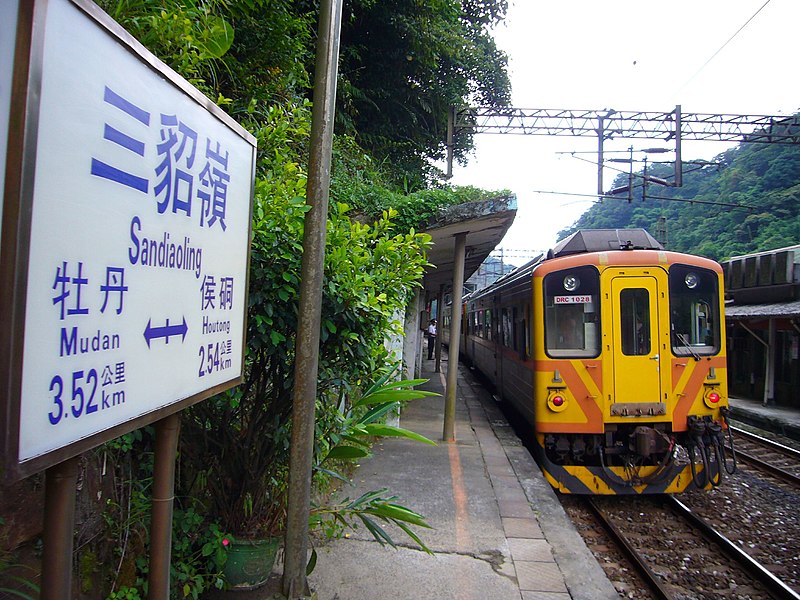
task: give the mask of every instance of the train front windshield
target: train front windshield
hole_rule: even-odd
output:
[[[597,357],[600,352],[599,291],[599,273],[592,266],[549,273],[544,279],[546,351],[550,357]]]
[[[678,356],[688,356],[711,355],[718,353],[720,349],[720,327],[718,279],[715,273],[705,269],[683,265],[673,265],[670,271],[671,340],[674,354]]]

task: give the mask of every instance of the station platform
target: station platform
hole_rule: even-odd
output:
[[[761,401],[748,399],[731,397],[729,401],[732,419],[742,422],[800,441],[800,409],[790,407],[770,405],[766,406]]]
[[[430,379],[422,388],[443,394],[410,402],[401,416],[401,425],[438,442],[437,446],[399,439],[387,439],[375,446],[373,456],[363,462],[354,477],[355,489],[341,491],[352,499],[367,491],[387,488],[390,494],[399,496],[397,502],[423,515],[433,529],[416,529],[425,544],[434,552],[434,557],[419,550],[401,530],[388,530],[397,548],[379,545],[365,529],[317,548],[318,563],[308,582],[320,600],[588,600],[619,599],[619,595],[571,523],[537,465],[511,429],[490,394],[477,382],[467,368],[460,365],[456,417],[456,443],[442,443],[446,359],[440,373],[433,372],[434,361],[423,361],[423,377]]]

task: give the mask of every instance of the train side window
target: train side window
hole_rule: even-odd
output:
[[[492,313],[491,309],[485,309],[485,320],[484,324],[485,332],[485,338],[489,340],[493,340],[492,329]]]
[[[512,323],[508,308],[503,308],[501,311],[501,324],[502,334],[501,334],[503,346],[510,348],[512,347]]]
[[[520,331],[519,330],[520,324],[519,319],[518,308],[513,306],[512,311],[512,346],[511,346],[514,351],[519,351],[519,335]]]
[[[532,338],[531,326],[532,322],[531,317],[531,304],[525,304],[524,315],[522,325],[524,337],[523,346],[523,358],[526,359],[531,356],[531,347],[530,343]]]
[[[547,275],[544,281],[545,350],[548,355],[555,358],[570,357],[595,357],[600,354],[599,285],[599,272],[593,267],[581,267],[574,269],[554,272]]]
[[[622,354],[630,356],[650,355],[651,347],[650,302],[648,290],[640,288],[631,288],[620,291],[620,319],[622,347]]]
[[[704,355],[716,354],[720,348],[720,338],[719,294],[716,274],[712,271],[687,265],[673,265],[670,271],[670,309],[671,319],[670,326],[673,353],[677,356]]]

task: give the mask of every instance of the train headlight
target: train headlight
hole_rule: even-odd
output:
[[[566,396],[562,393],[558,392],[551,392],[548,397],[547,404],[549,409],[555,412],[560,412],[566,409],[567,405],[567,400]]]
[[[686,274],[684,281],[686,285],[689,289],[695,289],[699,282],[699,278],[697,274],[693,272],[690,272]]]
[[[563,285],[565,289],[570,292],[577,291],[580,286],[580,278],[575,275],[567,275],[563,281]]]

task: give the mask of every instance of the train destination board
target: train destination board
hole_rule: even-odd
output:
[[[54,453],[60,459],[92,446],[237,384],[242,376],[251,207],[256,140],[146,51],[88,1],[54,0],[39,4],[33,20],[44,18],[40,63],[31,58],[31,71],[41,70],[38,106],[28,110],[26,132],[35,124],[34,174],[20,195],[21,214],[29,209],[27,257],[16,257],[17,280],[26,282],[16,293],[13,310],[24,315],[23,335],[10,340],[16,355],[11,359],[12,403],[18,393],[18,406],[6,412],[18,418],[18,435],[7,425],[17,443],[16,469],[25,475],[29,461],[39,470],[54,461],[42,458]]]

